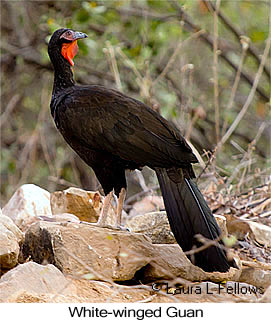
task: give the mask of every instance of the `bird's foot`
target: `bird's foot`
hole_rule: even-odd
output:
[[[116,225],[115,228],[117,230],[129,232],[131,232],[131,230],[127,227],[122,226],[120,225]]]

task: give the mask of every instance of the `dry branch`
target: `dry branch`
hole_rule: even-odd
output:
[[[241,37],[245,35],[245,33],[232,23],[228,17],[222,13],[220,9],[217,9],[217,14],[220,19],[224,24],[232,33],[236,38],[239,42],[241,38]],[[250,43],[248,49],[248,53],[252,56],[254,57],[258,64],[262,63],[261,62],[261,58],[257,51],[257,50],[252,43]],[[208,0],[203,0],[203,1],[208,9],[209,10],[215,10],[215,6],[213,2]],[[264,72],[270,81],[271,76],[270,72],[270,68],[265,64],[263,70]]]
[[[177,1],[173,0],[169,0],[169,1],[174,9],[175,8],[177,11],[180,19],[184,21],[184,28],[191,32],[192,31],[197,32],[195,31],[201,30],[200,26],[197,25],[193,23],[191,18],[184,11]],[[221,52],[220,57],[229,65],[236,71],[238,70],[238,66],[225,54],[223,52],[219,45],[217,50],[221,50]],[[213,49],[214,43],[213,37],[208,33],[207,32],[201,35],[200,36],[200,40],[201,39]],[[253,86],[253,82],[254,78],[249,75],[245,72],[241,70],[241,76],[249,85]],[[259,95],[261,96],[264,101],[269,101],[269,97],[265,92],[264,90],[260,88],[258,84],[257,85],[256,90]]]
[[[261,63],[258,70],[254,80],[253,85],[250,92],[248,97],[244,105],[232,124],[221,140],[219,144],[220,145],[222,145],[227,141],[238,125],[239,123],[243,118],[254,97],[260,79],[262,75],[263,69],[264,66],[268,56],[270,54],[271,40],[271,24],[269,27],[269,33],[264,51],[262,57]]]

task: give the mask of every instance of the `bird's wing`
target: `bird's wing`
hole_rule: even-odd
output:
[[[60,120],[64,121],[74,136],[93,148],[110,153],[128,161],[132,161],[140,165],[147,165],[153,167],[161,167],[180,166],[197,161],[190,148],[178,130],[170,123],[147,106],[140,102],[124,95],[117,91],[108,89],[101,87],[90,86],[86,87],[75,87],[71,93],[67,95],[62,103],[62,111]]]

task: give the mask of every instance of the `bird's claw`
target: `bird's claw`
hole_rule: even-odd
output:
[[[120,226],[122,225],[117,225],[116,224],[115,229],[128,232],[132,232],[131,231],[128,227]]]

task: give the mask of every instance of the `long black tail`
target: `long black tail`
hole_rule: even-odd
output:
[[[156,168],[156,172],[162,193],[169,222],[173,233],[178,244],[182,247],[183,251],[191,250],[194,245],[198,247],[202,245],[195,237],[196,234],[200,234],[208,239],[215,240],[221,233],[221,232],[211,211],[193,179],[189,179],[182,176],[182,169],[170,169],[171,175],[166,169]],[[206,249],[193,255],[192,259],[194,264],[209,272],[217,271],[224,272],[228,271],[230,267],[225,251],[218,246],[211,246]]]

